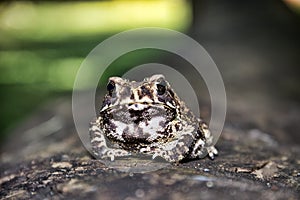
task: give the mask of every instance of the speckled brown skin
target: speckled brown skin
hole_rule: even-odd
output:
[[[117,157],[128,156],[132,153],[140,153],[150,155],[154,158],[158,156],[170,162],[178,162],[187,159],[191,159],[204,157],[207,153],[212,160],[218,152],[212,143],[213,138],[206,124],[200,119],[195,117],[192,113],[179,98],[166,80],[163,75],[154,75],[141,82],[131,81],[117,77],[111,77],[107,86],[108,91],[104,98],[102,107],[99,116],[91,122],[90,131],[91,142],[94,156],[99,159],[104,159],[109,158],[113,160]]]

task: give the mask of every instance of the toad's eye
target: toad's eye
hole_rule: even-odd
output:
[[[109,81],[109,83],[107,85],[107,90],[109,93],[109,95],[112,95],[112,93],[115,89],[115,83],[113,81]]]
[[[163,81],[162,83],[160,83],[156,85],[157,87],[157,94],[159,95],[163,95],[166,91],[166,85]]]

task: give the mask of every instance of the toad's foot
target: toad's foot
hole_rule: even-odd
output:
[[[208,156],[212,159],[214,159],[215,155],[218,155],[218,150],[213,146],[209,146],[211,147],[207,147]]]
[[[109,159],[112,161],[114,161],[116,157],[120,157],[129,156],[131,155],[131,153],[125,150],[107,147],[106,139],[103,133],[99,127],[98,128],[97,123],[91,123],[91,125],[90,129],[89,129],[92,140],[91,139],[92,150],[96,158],[101,159]]]

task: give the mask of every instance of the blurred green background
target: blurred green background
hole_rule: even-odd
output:
[[[289,83],[290,87],[284,86],[283,90],[293,89],[291,93],[300,99],[299,86],[289,77],[298,76],[295,69],[287,68],[286,62],[291,56],[298,57],[293,49],[298,49],[294,40],[289,42],[289,35],[295,34],[298,29],[291,27],[287,31],[280,27],[288,27],[291,17],[289,12],[280,12],[289,10],[282,6],[283,2],[287,3],[289,9],[299,13],[300,4],[298,0],[258,1],[249,4],[252,11],[248,14],[243,3],[235,4],[233,0],[228,4],[221,1],[197,0],[124,0],[96,1],[5,1],[0,3],[0,91],[1,95],[0,106],[1,111],[0,130],[0,140],[21,121],[28,116],[42,104],[61,96],[69,96],[72,92],[73,82],[80,64],[92,49],[102,41],[114,34],[127,29],[152,26],[167,28],[184,32],[188,32],[202,44],[213,57],[219,67],[224,79],[227,91],[236,86],[238,93],[248,87],[256,88],[248,82],[248,78],[262,88],[264,81],[260,82],[258,78],[268,79],[272,88],[278,92],[278,84]],[[148,58],[162,56],[162,52],[154,52],[150,50],[127,54],[121,57],[112,64],[117,74],[139,63],[146,62]],[[290,51],[282,54],[280,47],[279,56],[267,55],[273,48],[269,44],[278,44]],[[282,82],[278,81],[278,73],[282,79],[284,70],[288,71],[286,78]],[[266,69],[266,74],[258,73],[254,70],[261,70],[261,65]],[[281,71],[276,69],[275,65],[282,65]],[[293,66],[299,65],[294,58]],[[283,63],[275,61],[280,58]],[[277,70],[276,76],[271,74]],[[257,14],[251,12],[257,10]],[[286,56],[282,60],[280,56]]]
[[[41,104],[58,96],[71,94],[74,79],[82,61],[92,49],[102,41],[112,35],[121,31],[133,28],[149,26],[163,27],[185,32],[191,23],[191,8],[189,2],[182,0],[152,0],[136,1],[116,0],[112,1],[64,2],[23,1],[1,2],[0,7],[0,85],[1,98],[0,107],[1,111],[0,130],[0,139],[21,120],[32,112]],[[121,70],[132,66],[139,60],[147,59],[153,52],[143,52],[136,55],[122,57],[120,61],[114,62],[115,68]]]

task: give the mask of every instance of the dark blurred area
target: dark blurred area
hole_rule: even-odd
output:
[[[299,78],[300,52],[300,3],[296,0],[282,0],[246,1],[196,0],[192,1],[178,0],[174,1],[170,0],[136,1],[116,0],[112,1],[77,1],[73,2],[65,1],[44,2],[40,1],[8,1],[0,3],[0,90],[1,96],[0,107],[1,111],[0,130],[0,139],[11,131],[24,119],[34,112],[42,104],[62,96],[70,96],[76,72],[87,54],[98,44],[106,38],[118,32],[132,28],[151,26],[163,27],[185,32],[199,42],[208,52],[216,63],[223,77],[226,89],[228,101],[228,109],[227,122],[230,126],[240,126],[248,129],[259,128],[267,132],[272,132],[277,139],[292,143],[300,141],[299,133],[300,127],[299,122],[300,82]],[[137,63],[150,62],[154,53],[143,53],[125,58],[117,63],[116,69],[121,71],[125,67],[135,66]]]
[[[262,90],[270,94],[278,95],[278,98],[284,98],[299,101],[300,99],[299,79],[300,47],[300,19],[299,10],[297,11],[297,4],[299,9],[299,1],[276,1],[267,0],[263,1],[248,1],[244,2],[236,1],[195,1],[194,12],[193,36],[207,49],[217,62],[225,77],[226,85],[236,87],[238,91],[251,90]],[[196,14],[198,9],[200,12]]]
[[[299,108],[300,92],[299,66],[300,64],[300,28],[299,1],[274,1],[270,0],[260,1],[222,1],[215,0],[211,1],[194,1],[194,22],[192,28],[192,36],[203,45],[213,58],[222,74],[225,84],[228,100],[228,104],[227,121],[234,126],[241,126],[245,129],[249,129],[258,128],[274,136],[279,141],[291,143],[299,143],[300,139],[299,132],[300,128],[299,124],[300,116]]]

